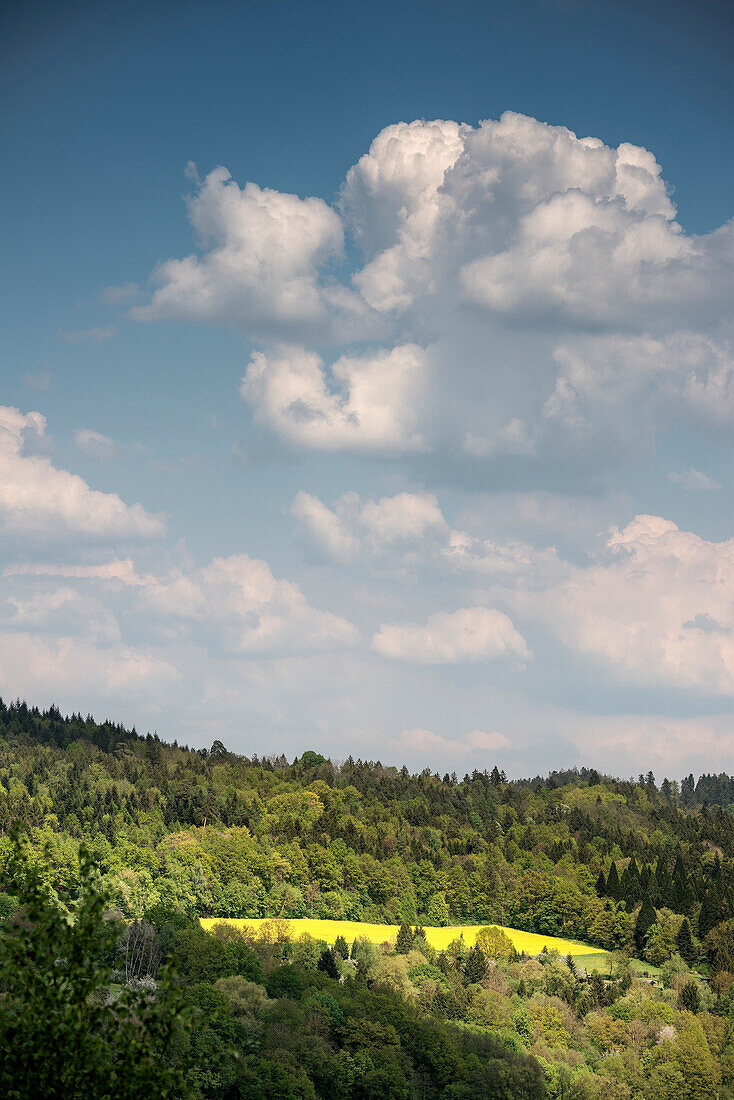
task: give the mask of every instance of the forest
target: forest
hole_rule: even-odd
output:
[[[734,1097],[734,783],[726,776],[617,779],[583,768],[512,782],[495,767],[458,777],[350,759],[337,764],[310,750],[290,763],[282,756],[239,756],[217,741],[207,750],[192,749],[91,718],[0,702],[0,1047],[21,1051],[33,1045],[32,993],[13,976],[30,928],[63,929],[52,962],[42,944],[25,971],[42,983],[44,967],[82,965],[98,978],[96,1000],[79,985],[88,1012],[107,1013],[101,1035],[123,1034],[130,1021],[153,1017],[149,1075],[160,1072],[159,1095],[202,1097],[428,1097],[462,1100],[478,1096],[644,1099]],[[606,950],[600,970],[549,951],[527,958],[494,925],[575,939]],[[294,935],[288,921],[306,917],[401,926],[384,944]],[[429,946],[424,927],[486,925],[473,947],[456,938],[441,952]],[[19,1055],[0,1064],[0,1082],[10,1097],[18,1074],[29,1072]],[[226,918],[265,918],[258,930],[232,928]],[[173,1022],[166,1033],[159,1016],[170,1001]],[[68,1096],[102,1096],[82,1083]],[[125,1057],[110,1039],[104,1061]],[[198,922],[202,916],[216,921],[207,932]]]

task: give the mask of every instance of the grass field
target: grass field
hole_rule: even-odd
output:
[[[398,925],[385,925],[348,921],[309,919],[294,919],[286,921],[291,935],[295,938],[304,933],[333,944],[337,936],[342,935],[350,944],[357,936],[364,936],[375,944],[396,940]],[[583,960],[583,965],[592,970],[591,960],[595,958],[601,971],[607,953],[603,950],[567,939],[522,931],[497,925],[503,929],[517,951],[531,956],[540,954],[544,946],[550,951],[555,949],[563,956],[570,954],[575,958]],[[473,946],[480,925],[425,928],[428,943],[437,950],[445,949],[451,941],[461,935],[467,946]],[[247,927],[257,930],[265,919],[203,918],[200,922],[204,928],[211,929],[216,923],[225,923],[240,927]]]

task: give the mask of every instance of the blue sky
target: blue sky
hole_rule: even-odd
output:
[[[344,5],[334,3],[25,5],[8,18],[2,49],[3,267],[0,451],[0,693],[116,717],[198,745],[218,737],[240,751],[325,751],[459,771],[500,762],[513,775],[583,761],[621,772],[734,768],[734,545],[731,443],[734,414],[732,171],[732,16],[727,3],[415,3]]]

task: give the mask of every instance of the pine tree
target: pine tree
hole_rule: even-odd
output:
[[[676,940],[678,951],[681,956],[687,963],[692,964],[695,958],[695,951],[690,924],[688,918],[684,917],[677,935]]]
[[[656,910],[647,895],[643,900],[637,919],[634,932],[634,937],[637,950],[641,953],[644,948],[647,935],[650,928],[657,920]]]
[[[598,896],[601,897],[605,896],[607,892],[607,888],[606,881],[603,870],[601,870],[598,877],[596,884],[596,891]]]

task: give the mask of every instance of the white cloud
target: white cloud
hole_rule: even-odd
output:
[[[180,681],[181,675],[173,665],[149,651],[120,644],[102,647],[93,642],[67,636],[55,638],[14,633],[0,635],[0,696],[45,700],[73,700],[77,708],[83,710],[89,707],[91,696],[99,698],[100,684],[107,704],[129,699],[130,693],[135,693],[139,705],[153,705],[161,700],[163,691],[168,691]]]
[[[266,562],[242,554],[224,558],[216,558],[208,566],[190,571],[178,570],[143,589],[138,598],[140,612],[155,616],[172,636],[208,638],[227,652],[242,655],[271,655],[333,648],[354,645],[358,635],[353,625],[340,616],[314,608],[307,600],[299,586],[291,581],[276,578]]]
[[[577,340],[558,347],[554,354],[560,369],[553,394],[546,403],[545,417],[562,423],[564,430],[580,431],[593,437],[601,423],[627,438],[643,436],[660,424],[678,418],[709,427],[730,428],[734,422],[734,355],[730,348],[702,335],[690,332],[679,332],[660,339],[650,336],[610,336]]]
[[[347,174],[336,205],[265,190],[250,182],[241,190],[223,168],[210,173],[188,206],[202,253],[160,265],[153,299],[133,312],[140,318],[180,317],[238,325],[256,339],[343,345],[330,371],[316,351],[297,347],[254,353],[241,391],[256,420],[297,447],[400,455],[407,451],[438,452],[469,461],[534,463],[591,453],[630,437],[652,391],[650,432],[673,420],[734,424],[727,331],[734,294],[734,222],[701,237],[684,233],[653,153],[625,142],[616,147],[509,111],[474,128],[448,120],[402,122],[385,128]],[[358,255],[346,275],[328,263]],[[345,232],[357,250],[344,250]],[[379,339],[380,351],[363,350]]]
[[[356,492],[346,493],[329,508],[317,497],[301,490],[294,499],[291,510],[314,544],[328,557],[338,562],[347,563],[363,558],[383,564],[385,560],[413,566],[422,561],[456,573],[474,573],[492,577],[533,576],[539,579],[562,574],[566,568],[553,547],[539,549],[528,542],[515,539],[503,540],[478,537],[462,530],[449,528],[435,494],[405,492],[375,500],[363,501]]]
[[[364,308],[352,291],[321,279],[319,271],[326,262],[342,255],[343,231],[340,216],[321,199],[285,194],[249,183],[241,190],[223,167],[212,171],[188,203],[189,217],[204,255],[161,263],[153,276],[158,285],[149,304],[135,308],[132,315],[145,320],[179,317],[201,321],[221,321],[261,332],[286,328],[330,324],[332,311],[348,316]]]
[[[56,468],[47,456],[27,453],[27,442],[43,443],[46,430],[46,419],[37,412],[22,414],[18,409],[0,406],[0,529],[8,535],[36,536],[44,539],[58,536],[101,539],[150,539],[159,537],[166,531],[162,518],[149,513],[139,504],[126,505],[116,494],[92,490],[81,477]]]
[[[138,586],[153,583],[155,579],[152,574],[140,575],[131,559],[116,559],[98,564],[64,564],[28,562],[16,563],[7,566],[1,575],[2,577],[19,576],[32,576],[47,577],[56,576],[77,579],[97,579],[107,581],[119,581],[125,585]]]
[[[302,490],[294,499],[291,510],[314,544],[329,557],[340,562],[354,561],[362,555],[382,557],[390,553],[400,556],[407,554],[415,561],[416,552],[427,553],[445,537],[448,529],[436,497],[432,494],[403,492],[390,497],[363,501],[356,492],[346,493],[329,509],[320,499]]]
[[[312,540],[328,557],[340,562],[349,562],[357,557],[361,549],[360,541],[349,529],[349,522],[340,516],[337,511],[332,511],[318,498],[304,491],[299,491],[292,504],[291,511],[294,516],[303,526]]]
[[[464,531],[454,530],[450,534],[447,544],[441,551],[444,561],[457,571],[470,571],[488,576],[501,577],[525,576],[536,581],[564,572],[566,568],[553,547],[540,549],[526,542],[516,540],[498,541],[476,537]]]
[[[106,461],[115,457],[118,452],[117,444],[109,437],[91,429],[77,429],[74,434],[75,445],[84,455]]]
[[[721,489],[721,485],[714,479],[704,473],[693,468],[683,471],[672,471],[668,473],[668,478],[671,483],[679,485],[686,491],[716,491]]]
[[[379,544],[388,544],[404,540],[421,540],[431,531],[442,531],[447,527],[437,500],[433,494],[403,492],[391,497],[384,497],[378,501],[368,500],[361,509],[360,522],[366,529],[371,542]]]
[[[422,349],[409,344],[356,357],[344,356],[336,361],[328,374],[320,357],[301,348],[284,346],[274,355],[254,353],[242,382],[240,395],[253,409],[255,417],[289,442],[317,450],[336,450],[404,452],[423,449],[423,441],[417,429],[420,414],[421,390],[425,369],[425,358]]]
[[[587,567],[570,567],[567,578],[543,592],[518,592],[508,597],[517,609],[542,622],[575,652],[600,662],[628,681],[645,685],[661,685],[721,695],[734,695],[734,539],[716,543],[679,529],[675,524],[658,516],[640,515],[620,531],[615,529],[608,538],[606,559]]]
[[[506,614],[497,610],[484,607],[469,607],[450,613],[437,613],[430,616],[425,624],[410,623],[382,625],[372,640],[373,648],[383,656],[423,665],[483,662],[511,656],[526,660],[531,656],[525,641]]]

